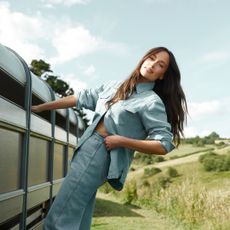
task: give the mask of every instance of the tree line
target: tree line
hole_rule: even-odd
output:
[[[216,139],[217,140],[221,140],[220,135],[215,132],[213,132],[208,135],[204,137],[200,137],[198,136],[190,138],[185,138],[183,141],[183,143],[188,144],[193,144],[195,146],[201,147],[207,144],[215,144]],[[222,144],[222,142],[219,143]]]

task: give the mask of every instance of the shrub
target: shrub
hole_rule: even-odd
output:
[[[161,156],[154,156],[153,160],[154,158],[154,162],[162,162],[166,160]]]
[[[124,203],[129,205],[130,204],[134,201],[136,201],[138,197],[137,193],[137,189],[136,182],[134,181],[130,181],[132,182],[127,183],[124,190]]]
[[[153,167],[151,168],[145,168],[144,171],[144,175],[145,177],[149,177],[161,172],[161,169]]]
[[[130,166],[130,171],[135,171],[135,168],[131,167]]]
[[[156,162],[161,162],[165,160],[162,156],[159,156],[147,154],[137,152],[134,157],[134,161],[137,163],[141,163],[146,165],[153,164]]]
[[[222,147],[220,146],[225,146],[225,143],[222,141],[214,145],[219,146]]]
[[[220,171],[217,169],[220,169],[222,162],[223,161],[219,158],[215,158],[213,157],[211,158],[206,158],[203,162],[203,166],[206,172],[207,171]]]
[[[195,146],[198,147],[204,147],[205,145],[205,141],[201,140],[199,140],[196,144]]]
[[[165,188],[169,187],[170,182],[171,184],[170,178],[165,176],[162,176],[158,178],[158,185],[161,187],[159,188],[167,189]]]
[[[150,182],[149,184],[148,180],[143,180],[142,184],[140,185],[146,187],[150,187]]]
[[[205,171],[215,171],[219,172],[222,171],[226,171],[230,170],[230,156],[229,154],[225,155],[218,155],[214,153],[208,153],[210,154],[206,154],[201,157],[200,158],[199,160],[203,165]]]
[[[143,162],[145,165],[149,165],[153,163],[152,159],[148,158],[144,158],[143,161]]]
[[[175,168],[171,167],[169,167],[167,171],[167,175],[170,177],[177,177],[179,175],[177,170]]]
[[[203,163],[205,160],[206,159],[217,156],[217,154],[213,152],[209,152],[209,153],[201,155],[199,158],[199,162]]]
[[[223,169],[224,167],[226,171],[229,170],[230,170],[230,154],[228,153],[229,154],[225,156],[225,161],[223,167]]]

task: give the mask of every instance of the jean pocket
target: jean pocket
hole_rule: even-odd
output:
[[[80,149],[79,153],[81,153],[91,157],[95,154],[103,143],[103,141],[98,137],[99,136],[93,135],[87,139],[80,147]]]
[[[124,110],[128,111],[128,112],[133,114],[138,112],[138,107],[133,105],[132,103],[130,104],[131,103],[127,103],[127,101],[123,101],[122,106]]]

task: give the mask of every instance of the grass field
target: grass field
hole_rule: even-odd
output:
[[[171,230],[183,230],[182,226],[178,225],[169,218],[167,218],[163,215],[161,215],[154,210],[136,206],[132,205],[125,205],[118,199],[113,196],[108,194],[98,193],[97,198],[94,217],[93,216],[92,230],[150,230],[154,229],[155,230],[164,230],[169,229],[169,225]]]
[[[230,171],[220,172],[206,172],[198,161],[199,155],[205,154],[209,146],[203,149],[205,151],[194,154],[188,154],[192,152],[202,151],[202,149],[196,149],[192,146],[184,146],[179,150],[175,150],[177,155],[183,155],[183,152],[178,152],[184,150],[184,154],[191,155],[181,158],[146,166],[147,167],[159,167],[162,172],[148,177],[144,176],[144,169],[139,169],[129,174],[128,182],[122,192],[114,192],[107,195],[105,194],[99,195],[96,208],[95,216],[93,220],[93,230],[100,229],[106,230],[111,229],[132,230],[139,229],[147,230],[152,229],[156,230],[160,229],[207,230],[230,230],[230,224],[229,218],[230,214]],[[230,152],[230,146],[220,149],[213,149],[218,154],[226,154]],[[168,172],[168,167],[172,167],[178,172],[178,176],[174,177],[169,177]],[[131,196],[131,203],[137,206],[130,206],[124,205],[124,201]],[[159,187],[160,182],[165,182],[164,187]]]
[[[205,152],[215,148],[211,145],[208,145],[201,147],[194,146],[190,144],[183,144],[181,145],[177,148],[176,148],[169,154],[165,156],[165,159],[168,160],[173,158],[180,157],[184,156],[201,152]]]

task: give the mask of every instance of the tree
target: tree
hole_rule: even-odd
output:
[[[209,137],[216,140],[220,138],[219,134],[215,133],[217,132],[213,132],[210,134],[209,134],[208,138]]]
[[[216,139],[217,140],[221,137],[215,132],[213,132],[204,138],[206,142],[206,144],[214,144]]]
[[[69,96],[74,94],[74,90],[68,86],[70,85],[68,84],[64,81],[60,79],[60,77],[45,72],[45,74],[43,74],[43,79],[47,80],[46,81],[57,94],[61,97]]]
[[[41,60],[32,60],[30,68],[31,72],[33,72],[35,75],[40,76],[44,73],[47,72],[53,72],[50,68],[50,64],[49,64],[44,61],[40,59]]]
[[[55,93],[57,93],[60,97],[64,97],[69,95],[73,95],[74,94],[74,90],[71,88],[69,86],[65,81],[61,80],[59,76],[54,75],[52,70],[50,68],[50,64],[49,64],[44,61],[40,59],[41,60],[32,60],[30,68],[31,72],[32,72],[36,75],[43,78],[51,87]]]
[[[71,88],[69,86],[64,80],[60,79],[60,76],[56,76],[51,69],[49,64],[44,61],[40,59],[41,60],[32,60],[30,66],[30,70],[36,75],[43,78],[50,86],[54,92],[60,96],[61,97],[69,96],[74,94],[74,90]],[[87,128],[88,124],[89,120],[86,118],[86,114],[82,111],[84,110],[81,110],[77,112],[79,112],[79,116],[82,118]]]

